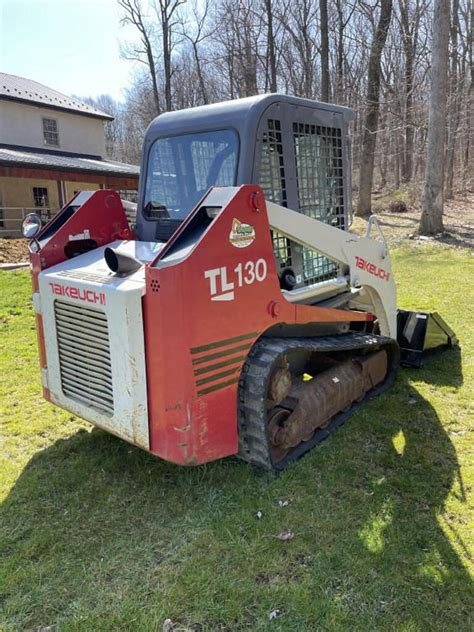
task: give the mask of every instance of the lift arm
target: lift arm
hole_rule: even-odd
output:
[[[381,334],[397,339],[397,314],[396,287],[392,272],[390,256],[385,241],[381,242],[370,238],[370,228],[376,223],[375,218],[370,220],[366,237],[355,235],[271,202],[267,201],[266,204],[270,227],[290,240],[316,251],[339,263],[348,274],[350,287],[360,290],[357,297],[351,302],[350,307],[370,309],[377,316]]]

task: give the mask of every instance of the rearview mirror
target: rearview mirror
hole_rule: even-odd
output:
[[[36,213],[29,213],[24,219],[22,225],[22,232],[23,236],[27,239],[33,239],[37,236],[40,231],[42,227],[42,221],[40,216]]]

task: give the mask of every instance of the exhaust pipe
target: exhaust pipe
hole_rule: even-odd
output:
[[[126,276],[138,270],[144,264],[132,256],[121,253],[113,248],[107,247],[104,252],[104,257],[107,264],[111,271],[121,276]]]

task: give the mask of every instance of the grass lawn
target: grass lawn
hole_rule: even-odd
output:
[[[474,481],[472,441],[474,258],[467,250],[408,244],[392,251],[401,307],[438,309],[459,336],[463,350],[442,355],[423,370],[402,370],[394,387],[353,416],[347,424],[313,452],[276,478],[257,472],[233,458],[188,470],[165,463],[41,400],[36,343],[28,272],[2,272],[0,278],[2,448],[0,483],[0,628],[17,631],[56,625],[55,630],[161,630],[168,617],[182,630],[473,630],[474,597],[469,549],[473,542],[472,487]],[[273,536],[289,528],[295,537],[283,543]],[[269,620],[273,610],[280,610],[279,616]]]

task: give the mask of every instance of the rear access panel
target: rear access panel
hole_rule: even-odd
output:
[[[104,261],[104,246],[47,269],[39,274],[39,294],[34,303],[43,320],[47,370],[43,371],[43,384],[52,402],[90,422],[144,449],[149,449],[145,354],[143,329],[142,298],[145,288],[143,268],[124,278],[112,274]],[[153,244],[132,241],[126,242],[115,241],[110,245],[142,260],[149,260],[155,253]]]

